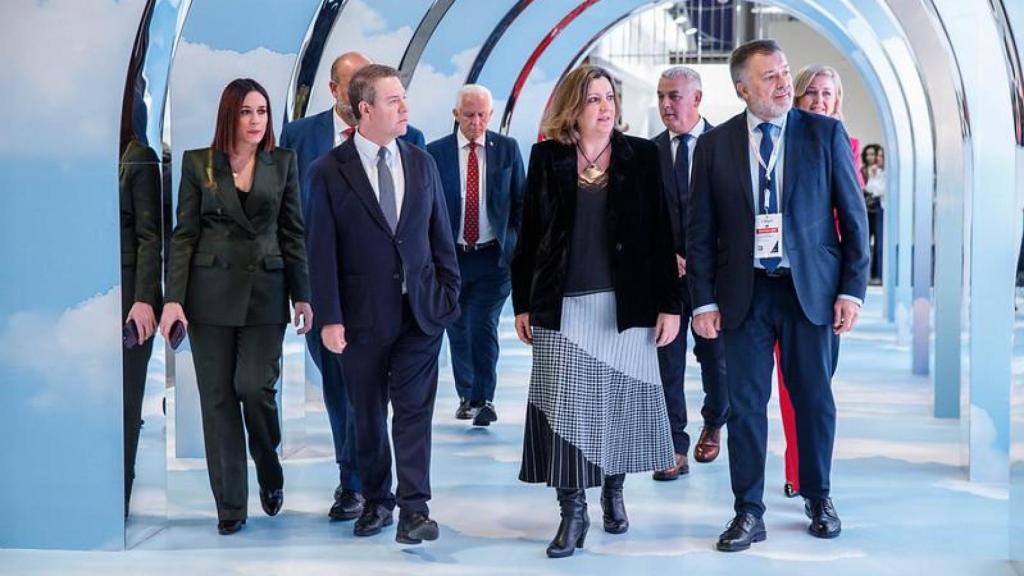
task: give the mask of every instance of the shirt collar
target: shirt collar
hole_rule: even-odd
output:
[[[760,133],[758,126],[765,121],[755,115],[747,108],[746,113],[747,124],[749,133]],[[785,126],[788,115],[788,110],[787,113],[779,117],[767,121],[779,129],[780,135]]]
[[[356,148],[361,157],[366,161],[376,164],[377,160],[378,151],[381,147],[363,136],[357,129],[354,133],[353,140]],[[385,147],[388,152],[385,159],[390,166],[393,162],[395,157],[398,152],[397,145],[395,140],[391,140]]]
[[[469,140],[465,136],[460,129],[456,129],[456,133],[458,145],[459,149],[465,148],[469,145]],[[486,130],[483,135],[475,141],[478,146],[484,147],[486,143]]]
[[[335,136],[350,127],[348,125],[344,120],[338,113],[336,107],[332,107],[332,112],[334,128]]]
[[[687,133],[695,138],[701,136],[706,129],[706,122],[704,118],[700,117],[697,122],[691,130]],[[680,134],[668,129],[670,140],[675,140],[676,137],[680,135]]]

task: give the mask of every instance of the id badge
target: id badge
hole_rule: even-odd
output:
[[[755,228],[755,258],[781,258],[783,254],[783,225],[782,214],[773,213],[756,215]]]

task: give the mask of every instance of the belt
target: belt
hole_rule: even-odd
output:
[[[492,247],[498,246],[498,240],[492,240],[487,242],[470,245],[466,244],[455,244],[460,251],[468,253],[473,252]]]
[[[777,268],[773,271],[769,271],[761,268],[754,268],[754,272],[755,276],[759,277],[772,279],[787,278],[791,276],[791,272],[790,268]]]

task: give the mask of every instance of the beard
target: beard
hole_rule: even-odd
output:
[[[788,98],[784,104],[776,104],[773,100],[769,100],[761,102],[751,102],[748,106],[753,113],[760,118],[765,119],[771,119],[778,118],[789,112],[793,105],[791,100]]]

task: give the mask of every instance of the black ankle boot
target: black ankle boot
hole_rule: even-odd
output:
[[[604,477],[601,498],[601,504],[603,512],[603,525],[606,532],[613,534],[621,534],[626,532],[630,526],[624,505],[623,492],[623,486],[625,474]]]
[[[583,548],[587,532],[589,528],[589,520],[585,493],[584,489],[556,489],[557,495],[561,511],[561,522],[557,532],[547,549],[547,556],[551,558],[559,558],[572,556],[576,548]]]

